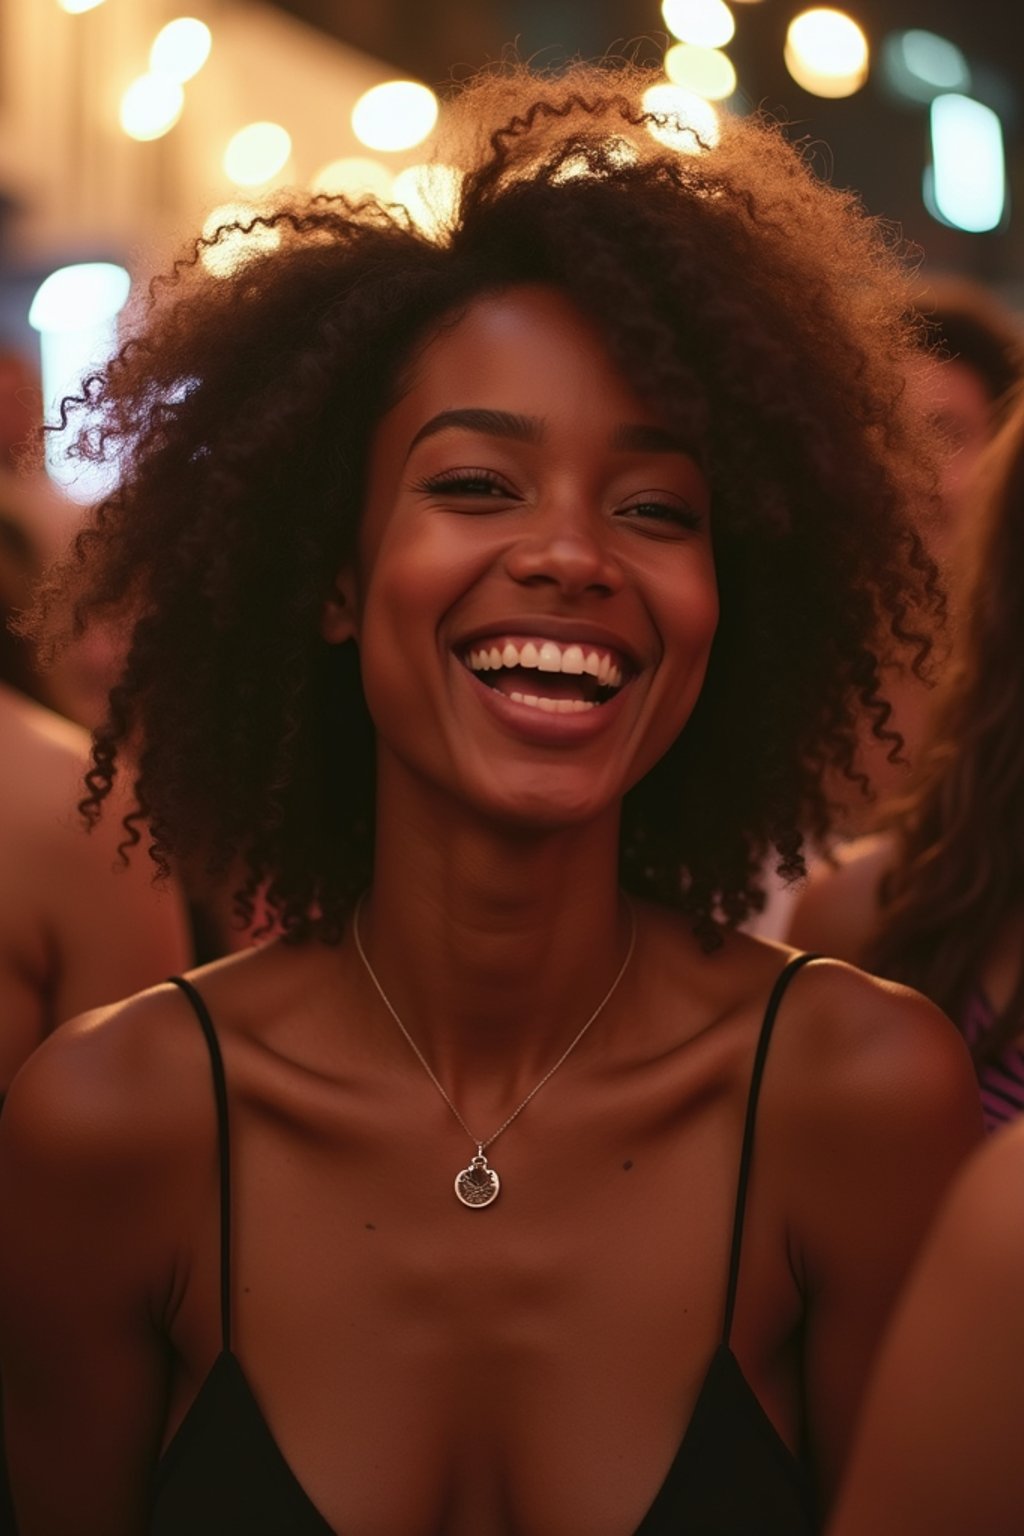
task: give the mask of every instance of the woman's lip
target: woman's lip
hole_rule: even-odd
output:
[[[483,682],[467,668],[460,666],[460,671],[481,700],[502,723],[527,739],[546,745],[571,745],[589,740],[612,724],[620,711],[623,698],[630,686],[628,681],[606,702],[586,711],[575,713],[552,712],[518,702]]]

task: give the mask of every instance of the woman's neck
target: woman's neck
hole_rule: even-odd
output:
[[[369,961],[396,1012],[449,1090],[457,1093],[460,1079],[499,1071],[510,1093],[526,1092],[576,1034],[612,982],[628,948],[630,918],[618,890],[618,808],[599,823],[547,832],[475,822],[466,817],[389,814],[380,818],[373,887],[361,911],[361,936]]]

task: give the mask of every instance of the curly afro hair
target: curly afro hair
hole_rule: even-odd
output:
[[[133,755],[137,811],[127,820],[126,847],[148,825],[157,862],[201,859],[212,873],[237,875],[236,905],[244,918],[261,888],[284,934],[337,939],[355,895],[369,882],[374,842],[374,741],[353,646],[329,647],[318,621],[335,573],[354,552],[368,442],[418,348],[477,295],[520,282],[555,284],[599,329],[621,373],[684,436],[699,432],[711,484],[721,617],[705,687],[687,728],[663,761],[626,797],[620,867],[626,888],[686,910],[705,937],[760,905],[758,872],[772,848],[781,873],[800,873],[802,831],[822,832],[828,819],[823,770],[852,775],[856,733],[866,711],[876,734],[893,741],[879,667],[904,652],[918,670],[927,665],[928,633],[943,605],[909,511],[934,493],[931,440],[903,392],[903,359],[916,343],[900,257],[887,230],[863,215],[852,196],[827,188],[774,125],[755,119],[725,121],[718,144],[666,148],[665,124],[639,105],[650,76],[634,67],[577,66],[550,80],[511,66],[474,81],[448,106],[449,160],[462,173],[457,208],[427,235],[399,207],[295,193],[193,245],[168,276],[153,281],[132,338],[63,410],[84,420],[75,451],[87,460],[118,459],[125,472],[49,585],[37,624],[52,631],[62,604],[76,627],[97,611],[131,624],[130,653],[96,742],[83,813],[95,820],[126,750]],[[266,241],[224,276],[208,269],[245,231]]]

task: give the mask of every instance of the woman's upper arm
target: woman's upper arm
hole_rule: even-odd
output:
[[[91,1040],[87,1021],[79,1021],[43,1046],[17,1076],[0,1119],[0,1351],[10,1472],[21,1536],[130,1536],[145,1529],[146,1502],[164,1416],[165,1354],[156,1327],[161,1291],[170,1290],[169,1269],[158,1218],[161,1154],[145,1104],[126,1094],[116,1048]]]
[[[983,1132],[976,1084],[964,1044],[944,1015],[916,994],[875,981],[849,968],[818,967],[817,1034],[804,1064],[806,1092],[788,1148],[802,1163],[792,1174],[801,1196],[791,1235],[794,1261],[807,1297],[805,1340],[805,1394],[813,1449],[826,1502],[833,1493],[846,1459],[870,1364],[894,1301],[952,1177]]]
[[[1024,1524],[1024,1461],[1019,1448],[1024,1405],[1024,1126],[1004,1133],[973,1160],[948,1201],[899,1304],[878,1361],[831,1536],[958,1536],[984,1531],[985,1536],[1016,1536]]]

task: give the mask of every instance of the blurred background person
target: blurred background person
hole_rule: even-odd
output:
[[[926,549],[942,571],[948,602],[946,625],[928,636],[934,647],[927,676],[919,677],[905,661],[887,666],[884,689],[890,709],[882,721],[883,736],[875,735],[873,718],[866,714],[851,777],[834,772],[830,776],[834,840],[839,842],[867,835],[887,819],[889,803],[908,792],[936,704],[936,685],[954,665],[962,621],[957,597],[964,589],[964,563],[970,563],[979,538],[978,466],[987,447],[1008,416],[1017,386],[1024,377],[1024,321],[979,283],[952,276],[935,279],[915,302],[923,339],[920,354],[908,367],[907,386],[932,419],[945,445],[935,500],[923,507],[918,529]],[[790,928],[800,889],[773,875],[764,912],[747,927],[762,937],[780,938]],[[893,760],[896,731],[903,741]]]
[[[893,804],[884,830],[841,849],[835,866],[816,869],[796,908],[790,931],[791,941],[850,961],[924,991],[959,1023],[975,1056],[989,1128],[1024,1110],[1024,639],[1024,398],[1022,394],[986,461],[971,537],[973,548],[965,588],[953,601],[962,618],[962,636],[908,795]]]
[[[79,529],[83,509],[64,496],[43,468],[41,451],[42,395],[39,377],[23,355],[13,348],[0,347],[0,574],[6,616],[24,604],[44,567],[59,556]],[[113,630],[97,620],[72,639],[62,653],[42,667],[32,645],[15,634],[5,622],[0,640],[0,679],[89,731],[96,728],[105,717],[108,692],[120,669],[120,648]]]
[[[108,690],[116,679],[119,653],[110,631],[96,624],[74,640],[48,670],[41,668],[35,647],[12,629],[10,621],[26,607],[47,555],[56,554],[72,529],[73,512],[40,471],[32,474],[24,461],[40,428],[40,390],[31,369],[16,352],[0,351],[0,1110],[10,1082],[25,1059],[57,1024],[87,1008],[164,979],[189,963],[193,948],[181,894],[173,880],[153,886],[154,866],[137,859],[125,868],[117,852],[123,834],[117,822],[99,826],[89,836],[76,809],[89,763],[89,730],[98,726],[105,715]],[[0,1536],[13,1536],[15,1525],[0,1444]]]
[[[165,978],[187,963],[190,951],[181,900],[174,887],[153,888],[153,867],[136,859],[127,870],[119,867],[117,847],[124,833],[114,824],[87,835],[75,810],[88,760],[88,738],[80,729],[0,682],[0,982],[0,1095],[4,1094],[17,1067],[55,1025],[74,1014]]]
[[[865,715],[853,771],[861,779],[829,775],[835,841],[865,836],[886,821],[889,802],[908,793],[936,703],[935,686],[954,665],[963,618],[958,600],[964,589],[964,564],[970,564],[979,536],[978,466],[988,445],[1009,414],[1016,388],[1024,375],[1024,323],[988,289],[963,277],[948,276],[934,280],[915,303],[921,326],[921,354],[907,369],[907,385],[932,419],[946,446],[935,500],[921,511],[920,536],[943,576],[947,597],[947,625],[929,636],[934,649],[927,677],[918,677],[906,662],[887,666],[884,690],[891,709],[883,723],[883,736],[876,736],[872,717]],[[765,911],[748,928],[762,937],[779,938],[788,931],[801,891],[775,877],[771,881]],[[896,760],[889,759],[895,744],[894,730],[904,739]]]
[[[142,859],[121,868],[117,849],[125,834],[116,820],[88,834],[76,810],[89,760],[89,733],[56,711],[64,707],[98,725],[108,689],[115,678],[113,646],[76,647],[52,675],[40,668],[34,647],[11,630],[8,621],[27,605],[41,562],[27,524],[32,482],[7,477],[0,482],[0,1101],[20,1063],[57,1023],[90,1007],[161,980],[188,964],[191,951],[181,896],[173,882],[154,888],[155,866]]]
[[[1024,1330],[1020,1302],[1024,1286],[1024,1122],[1019,1122],[990,1141],[960,1175],[927,1243],[883,1345],[829,1536],[1017,1536],[1024,1525],[1024,1467],[1019,1446],[1024,1407]]]
[[[950,450],[942,466],[939,503],[924,530],[932,558],[955,571],[960,551],[971,546],[976,505],[973,493],[975,473],[983,451],[1009,414],[1016,386],[1024,373],[1024,322],[986,287],[963,277],[947,276],[934,279],[917,301],[917,310],[927,329],[924,336],[932,349],[911,372],[910,381],[930,412]]]
[[[984,286],[963,277],[945,276],[934,279],[914,301],[923,339],[920,354],[908,367],[907,386],[934,422],[947,449],[940,465],[937,497],[922,508],[918,530],[928,553],[941,569],[949,598],[962,588],[962,567],[977,540],[977,468],[985,449],[1006,418],[1014,388],[1024,375],[1024,322]],[[934,684],[952,662],[960,628],[954,599],[944,629],[930,636],[936,647],[929,678],[919,678],[907,663],[893,665],[886,672],[885,691],[892,713],[884,720],[885,736],[878,738],[867,719],[854,771],[865,775],[871,788],[868,796],[855,783],[833,779],[837,831],[845,837],[867,832],[877,825],[888,800],[907,791],[934,705]],[[897,760],[890,760],[894,730],[904,739]]]
[[[917,312],[924,326],[921,356],[908,371],[908,386],[933,419],[947,448],[941,465],[937,499],[923,509],[919,529],[929,554],[940,566],[952,601],[945,633],[932,637],[938,644],[937,676],[955,651],[959,627],[954,595],[962,588],[962,567],[977,540],[977,469],[984,451],[1006,418],[1014,388],[1024,375],[1024,327],[1019,317],[983,286],[962,277],[937,277],[917,300]],[[892,743],[878,738],[866,728],[856,769],[867,774],[873,795],[868,800],[852,786],[837,786],[839,828],[847,835],[870,830],[888,798],[904,793],[927,732],[933,705],[933,689],[905,664],[888,670],[885,690],[893,711],[885,724],[904,738],[898,762],[888,758]]]

